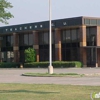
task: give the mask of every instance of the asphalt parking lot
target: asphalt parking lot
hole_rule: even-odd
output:
[[[36,73],[44,73],[48,72],[48,69],[36,68],[38,69],[34,68],[36,69],[33,68],[29,69],[19,69],[15,68],[17,69],[0,69],[0,83],[20,83],[35,84],[63,84],[70,85],[68,84],[73,85],[85,85],[100,86],[100,68],[66,68],[54,69],[54,73],[72,73],[85,74],[88,76],[84,77],[32,77],[22,76],[23,73],[31,72]]]

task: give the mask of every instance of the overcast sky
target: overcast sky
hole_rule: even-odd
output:
[[[8,10],[14,15],[14,18],[10,19],[9,21],[9,25],[13,25],[20,24],[36,22],[49,20],[49,0],[7,0],[12,3],[13,7],[14,8]],[[100,17],[100,0],[52,0],[52,17],[53,21],[55,19],[59,19],[72,17],[85,16]],[[5,24],[0,23],[1,24],[0,26],[5,26]]]

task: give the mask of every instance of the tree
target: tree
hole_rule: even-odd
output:
[[[35,62],[36,60],[36,53],[34,49],[33,48],[29,48],[25,50],[25,62]]]
[[[13,16],[8,10],[8,9],[13,7],[10,2],[9,2],[6,0],[0,0],[0,22],[7,24],[8,24],[7,20],[10,20],[8,19],[13,18]]]

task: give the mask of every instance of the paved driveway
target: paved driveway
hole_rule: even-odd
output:
[[[99,76],[95,76],[81,77],[30,77],[22,76],[20,75],[27,72],[42,73],[48,72],[48,69],[43,69],[37,68],[39,69],[0,69],[0,83],[21,83],[36,84],[63,84],[78,85],[87,85],[100,86],[100,74]],[[63,68],[61,69],[54,69],[54,73],[72,73],[87,74],[89,75],[94,74],[99,74],[100,72],[100,68],[79,68],[81,69],[75,68]]]

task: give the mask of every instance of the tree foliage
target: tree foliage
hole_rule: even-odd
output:
[[[36,60],[36,53],[34,49],[33,48],[29,48],[25,50],[25,62],[35,62]]]
[[[6,0],[0,0],[0,22],[7,24],[8,24],[7,20],[10,20],[8,19],[13,18],[13,15],[7,10],[13,7],[11,3]]]

